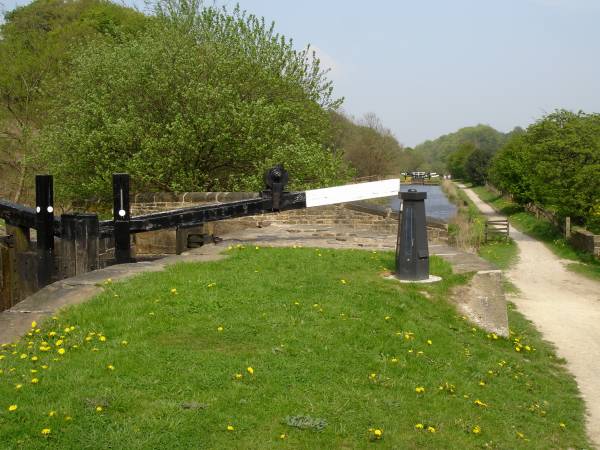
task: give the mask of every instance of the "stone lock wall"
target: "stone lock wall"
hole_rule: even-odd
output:
[[[219,236],[247,228],[266,227],[273,224],[294,225],[300,229],[307,228],[335,228],[347,230],[367,231],[380,235],[397,235],[398,215],[389,208],[364,202],[356,203],[326,206],[257,215],[208,223],[194,231]],[[131,199],[132,216],[192,206],[214,204],[258,197],[258,193],[226,193],[208,192],[206,193],[189,193],[175,194],[171,193],[139,194]],[[147,254],[169,254],[175,252],[177,239],[175,230],[162,230],[153,232],[140,233],[135,236],[136,253],[140,255]],[[430,241],[447,240],[447,228],[445,224],[428,219],[428,233]]]

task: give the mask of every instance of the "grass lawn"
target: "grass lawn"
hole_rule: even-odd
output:
[[[566,240],[560,231],[555,228],[550,222],[535,217],[535,215],[523,210],[520,206],[490,191],[484,185],[472,188],[482,200],[493,206],[497,211],[509,217],[510,223],[519,230],[543,242],[558,256],[565,259],[573,260],[574,262],[567,267],[572,270],[582,274],[593,279],[600,280],[600,262],[591,255],[587,253],[574,249]]]
[[[322,250],[298,248],[278,249],[248,247],[229,249],[230,258],[212,263],[176,265],[161,273],[144,274],[125,283],[105,283],[105,292],[87,303],[69,309],[33,329],[16,347],[7,346],[0,352],[0,441],[3,449],[185,449],[214,448],[231,449],[296,448],[300,449],[365,448],[589,448],[584,432],[584,407],[572,378],[532,326],[513,310],[509,311],[512,333],[510,340],[487,334],[458,316],[446,299],[452,286],[466,281],[466,275],[453,275],[448,264],[432,257],[432,272],[445,278],[438,285],[404,285],[382,278],[382,273],[393,265],[393,253]]]

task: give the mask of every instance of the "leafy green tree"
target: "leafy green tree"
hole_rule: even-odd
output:
[[[110,175],[114,172],[129,172],[137,190],[257,190],[262,188],[262,171],[278,162],[283,162],[291,174],[293,188],[325,185],[345,179],[349,173],[341,158],[325,146],[330,128],[328,110],[338,107],[339,101],[332,97],[332,86],[308,50],[296,51],[289,40],[278,34],[261,19],[235,8],[231,13],[219,8],[200,8],[195,3],[159,3],[157,23],[130,40],[99,42],[85,48],[74,58],[73,71],[64,88],[64,95],[52,110],[50,125],[43,130],[40,140],[42,159],[57,177],[57,186],[67,198],[110,197]]]
[[[522,133],[513,136],[499,152],[492,159],[489,170],[489,178],[492,184],[499,189],[504,192],[510,193],[515,201],[521,204],[529,203],[533,201],[533,196],[531,183],[533,171],[532,170],[533,165],[530,160],[531,156],[529,152]]]
[[[479,148],[475,148],[468,156],[464,164],[464,168],[466,179],[477,185],[484,185],[488,176],[488,170],[491,158],[490,154]]]
[[[501,148],[506,141],[508,136],[487,125],[480,125],[462,128],[455,132],[440,137],[434,140],[430,140],[416,146],[415,149],[423,154],[424,159],[431,169],[441,173],[447,170],[453,173],[448,164],[449,163],[455,171],[457,168],[456,162],[465,159],[461,156],[455,157],[458,159],[450,160],[451,155],[456,152],[465,144],[470,144],[475,148],[481,149],[488,154],[492,155]]]
[[[600,114],[575,113],[564,110],[557,110],[539,120],[528,128],[525,133],[515,135],[503,150],[494,158],[490,172],[493,183],[502,189],[513,194],[520,203],[533,202],[563,217],[570,216],[577,222],[592,224],[596,218],[597,206],[600,193]]]
[[[476,149],[475,145],[469,141],[464,143],[460,144],[456,151],[452,152],[448,157],[446,163],[447,168],[451,175],[455,178],[463,179],[467,177],[466,166],[467,161],[469,157]]]
[[[148,20],[145,16],[133,10],[101,0],[77,0],[73,1],[51,0],[38,0],[4,14],[4,21],[0,27],[0,59],[2,66],[0,73],[0,170],[4,181],[0,195],[11,195],[18,201],[25,187],[26,175],[30,169],[28,156],[34,152],[34,138],[45,122],[49,99],[61,95],[60,81],[69,70],[69,63],[72,50],[83,43],[98,39],[113,39],[133,33],[144,27]]]

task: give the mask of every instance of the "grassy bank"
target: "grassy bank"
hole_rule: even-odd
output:
[[[500,213],[507,216],[513,226],[519,230],[543,242],[558,256],[562,258],[575,261],[568,266],[571,270],[575,271],[593,279],[600,280],[600,262],[591,255],[573,248],[564,237],[562,233],[551,223],[543,219],[536,218],[535,215],[526,211],[519,205],[506,199],[483,186],[472,188],[482,200],[489,204]]]
[[[0,441],[6,449],[60,449],[255,448],[432,448],[580,448],[589,446],[584,433],[584,408],[573,379],[531,325],[515,312],[510,310],[511,340],[491,336],[460,318],[447,300],[451,286],[466,282],[466,277],[453,275],[447,263],[432,257],[432,272],[445,277],[442,283],[424,286],[399,284],[383,278],[382,273],[393,264],[393,253],[304,249],[249,248],[231,248],[228,259],[212,263],[175,265],[162,273],[145,274],[126,283],[104,283],[105,293],[85,304],[74,307],[43,324],[33,324],[32,332],[14,347],[8,346],[0,351]]]
[[[451,202],[457,205],[457,215],[449,222],[449,234],[453,244],[465,250],[474,250],[483,258],[491,262],[501,269],[506,269],[518,259],[518,249],[512,238],[507,241],[500,239],[495,239],[485,242],[485,218],[468,196],[451,181],[444,180],[442,188]]]

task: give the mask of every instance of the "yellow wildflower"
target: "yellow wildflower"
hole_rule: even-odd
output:
[[[487,407],[488,405],[480,400],[478,399],[477,398],[474,402],[475,405],[482,407]]]
[[[52,417],[56,416],[57,412],[56,414],[56,411],[50,411],[48,415],[50,416],[48,417]]]
[[[381,439],[383,435],[383,431],[379,429],[375,429],[373,432],[375,439]]]
[[[103,407],[101,406],[97,406],[96,408],[96,412],[101,412],[103,411]]]
[[[16,384],[15,387],[16,390],[20,390],[22,388],[22,384]]]
[[[427,428],[427,432],[428,431],[432,433],[435,433],[436,431],[435,427],[431,426],[428,426]]]
[[[12,412],[17,410],[18,408],[19,407],[15,404],[9,406],[8,411]]]
[[[255,374],[254,373],[254,369],[251,367],[247,367],[247,372],[251,375]]]
[[[45,428],[41,430],[41,434],[45,436],[46,436],[50,435],[51,431],[51,429],[47,428]]]
[[[31,326],[32,329],[35,329],[37,327],[37,323],[36,321],[32,321]]]
[[[112,364],[109,364],[107,367],[108,369],[112,371],[116,369],[115,368]]]
[[[61,348],[57,350],[58,354],[63,355],[65,354],[65,349],[63,348]]]
[[[234,431],[234,427],[231,425],[227,425],[227,431]]]
[[[432,341],[429,339],[428,338],[427,343],[428,345],[432,345]]]
[[[236,377],[234,378],[238,380],[243,378],[243,375],[241,373],[237,373],[233,376]]]
[[[31,378],[31,383],[33,384],[37,384],[39,383],[39,379],[37,378],[33,378],[32,380]]]
[[[31,361],[38,361],[38,357],[36,356],[32,356],[31,359]]]
[[[99,339],[101,342],[105,342],[107,340],[106,336],[102,335],[99,338]]]
[[[128,341],[124,340],[120,342],[122,343],[121,344],[125,346],[128,345]]]
[[[415,392],[419,393],[423,393],[425,392],[425,388],[421,386],[415,388]]]
[[[27,354],[23,353],[20,355],[20,359],[26,359],[28,357]]]
[[[345,279],[342,279],[340,280],[341,284],[346,284],[347,283]]]
[[[416,429],[424,429],[424,425],[421,423],[417,423],[415,426]]]
[[[471,430],[473,434],[480,434],[481,432],[481,428],[477,425],[476,425],[471,429],[473,430]]]
[[[281,433],[283,434],[280,434],[279,438],[282,439],[282,440],[287,438],[287,435],[285,433]]]
[[[177,295],[177,289],[175,288],[173,288],[170,290],[171,294],[176,295]]]
[[[62,345],[63,344],[63,340],[62,339],[58,339],[60,340],[57,340],[55,344],[57,347]]]
[[[224,328],[222,327],[224,326],[218,326],[217,329],[218,332],[222,332]]]

